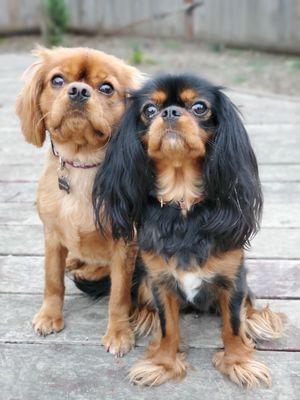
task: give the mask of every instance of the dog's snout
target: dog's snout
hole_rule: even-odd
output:
[[[83,103],[87,101],[91,96],[91,92],[89,86],[83,83],[78,82],[80,83],[75,83],[71,84],[68,90],[68,95],[71,101],[77,103]]]
[[[161,115],[164,121],[173,122],[177,120],[182,114],[182,112],[180,108],[176,106],[169,106],[163,110]]]

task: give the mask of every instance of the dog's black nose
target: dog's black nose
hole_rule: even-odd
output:
[[[180,108],[176,106],[169,106],[162,111],[161,115],[163,119],[164,120],[168,122],[173,122],[177,120],[182,114],[182,112]]]
[[[91,92],[89,86],[83,83],[79,82],[71,84],[68,90],[68,95],[71,101],[79,104],[84,103],[91,97]]]

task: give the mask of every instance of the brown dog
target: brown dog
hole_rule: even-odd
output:
[[[92,187],[97,167],[104,158],[105,149],[114,127],[118,122],[124,110],[125,89],[136,88],[141,78],[139,71],[113,56],[98,51],[85,48],[68,49],[64,48],[52,49],[38,48],[34,53],[40,58],[27,70],[25,86],[18,97],[16,109],[21,122],[22,131],[27,141],[39,147],[43,145],[48,130],[52,144],[38,185],[37,206],[40,217],[44,225],[45,239],[45,282],[44,301],[40,310],[33,319],[34,330],[40,334],[45,335],[62,330],[64,326],[62,311],[64,298],[64,275],[67,257],[72,258],[71,266],[83,265],[90,274],[87,278],[100,278],[109,274],[111,278],[111,293],[109,305],[109,324],[102,342],[107,350],[114,354],[121,355],[129,351],[134,343],[134,337],[128,321],[129,312],[131,303],[130,290],[135,250],[125,246],[123,241],[116,242],[108,235],[102,238],[95,229],[91,196]]]

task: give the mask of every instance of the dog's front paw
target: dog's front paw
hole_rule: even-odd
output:
[[[122,357],[123,355],[127,353],[134,347],[135,343],[134,333],[130,327],[126,325],[126,327],[114,329],[110,328],[102,339],[102,345],[105,347],[106,351],[118,357]]]
[[[258,387],[262,383],[266,384],[267,386],[271,386],[271,378],[267,367],[262,363],[251,358],[245,360],[241,360],[240,362],[230,355],[226,355],[224,351],[222,351],[215,354],[213,358],[213,363],[216,368],[221,372],[226,375],[235,383],[241,386],[244,386],[248,388],[254,387]]]
[[[63,315],[60,313],[55,313],[42,309],[34,316],[34,317],[32,322],[34,330],[38,335],[44,336],[61,331],[64,327],[64,322]]]
[[[177,353],[175,359],[167,359],[159,360],[159,356],[148,359],[148,358],[140,360],[134,365],[130,371],[128,376],[131,383],[141,386],[157,386],[162,384],[167,381],[172,379],[177,380],[183,379],[185,377],[188,364],[185,360],[185,356],[184,353]]]

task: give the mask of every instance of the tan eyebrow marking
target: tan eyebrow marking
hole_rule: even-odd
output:
[[[198,92],[194,90],[189,88],[190,89],[185,89],[180,93],[180,97],[183,102],[190,102],[196,99],[197,98],[199,98],[199,94]]]
[[[161,104],[165,102],[167,98],[167,95],[164,91],[160,90],[159,90],[152,93],[150,98],[151,100],[152,101],[156,103]]]

